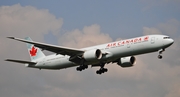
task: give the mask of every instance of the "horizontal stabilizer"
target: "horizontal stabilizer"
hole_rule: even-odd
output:
[[[35,62],[26,61],[20,60],[8,59],[4,60],[7,61],[19,63],[24,64],[35,65],[37,63]]]

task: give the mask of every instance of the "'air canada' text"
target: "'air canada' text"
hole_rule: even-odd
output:
[[[141,42],[148,41],[149,40],[149,36],[144,36],[146,37],[141,37],[127,40],[124,40],[112,43],[107,44],[106,48],[107,46],[107,48],[111,47],[122,46],[126,44],[138,43]]]

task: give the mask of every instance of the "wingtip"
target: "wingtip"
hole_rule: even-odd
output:
[[[10,61],[10,59],[6,59],[3,61]]]
[[[6,37],[10,39],[15,39],[15,37]]]
[[[8,61],[12,59],[10,59],[5,59],[5,61]]]

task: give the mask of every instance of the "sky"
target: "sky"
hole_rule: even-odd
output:
[[[80,0],[7,0],[1,0],[0,3],[0,79],[0,96],[5,97],[50,97],[48,96],[58,97],[118,97],[180,97],[180,43],[180,0],[132,0],[134,1],[126,0],[92,0],[90,1]],[[122,39],[131,38],[144,35],[148,35],[151,34],[159,34],[168,35],[174,39],[176,42],[163,53],[163,59],[161,60],[157,59],[158,52],[136,56],[137,62],[132,68],[122,68],[116,64],[109,64],[105,66],[108,70],[108,72],[101,75],[94,73],[100,68],[88,68],[87,70],[80,72],[76,71],[76,67],[59,70],[42,70],[27,68],[20,64],[5,62],[4,60],[8,58],[27,60],[30,60],[27,50],[26,45],[23,43],[7,39],[6,37],[11,36],[22,38],[29,36],[35,41],[76,48],[81,48],[114,41]],[[52,53],[44,51],[46,55],[50,54]]]

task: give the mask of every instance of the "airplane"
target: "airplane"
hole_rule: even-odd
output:
[[[159,52],[158,57],[160,59],[162,59],[162,54],[165,50],[167,48],[173,44],[174,40],[168,36],[164,35],[147,35],[145,36],[144,36],[128,39],[113,42],[85,48],[79,49],[60,46],[43,43],[37,42],[32,41],[30,37],[26,37],[25,39],[22,39],[14,37],[7,37],[7,38],[23,42],[27,44],[28,51],[30,55],[31,61],[28,61],[9,59],[4,60],[7,61],[25,64],[26,67],[41,69],[47,69],[56,70],[68,68],[77,66],[76,71],[81,71],[87,69],[90,64],[93,67],[98,66],[101,68],[95,72],[98,74],[101,74],[106,72],[109,70],[106,68],[104,68],[105,65],[111,63],[116,63],[123,68],[128,67],[133,67],[136,62],[136,58],[133,56],[137,55],[155,52]],[[56,54],[45,56],[43,52],[43,50],[47,50]]]

